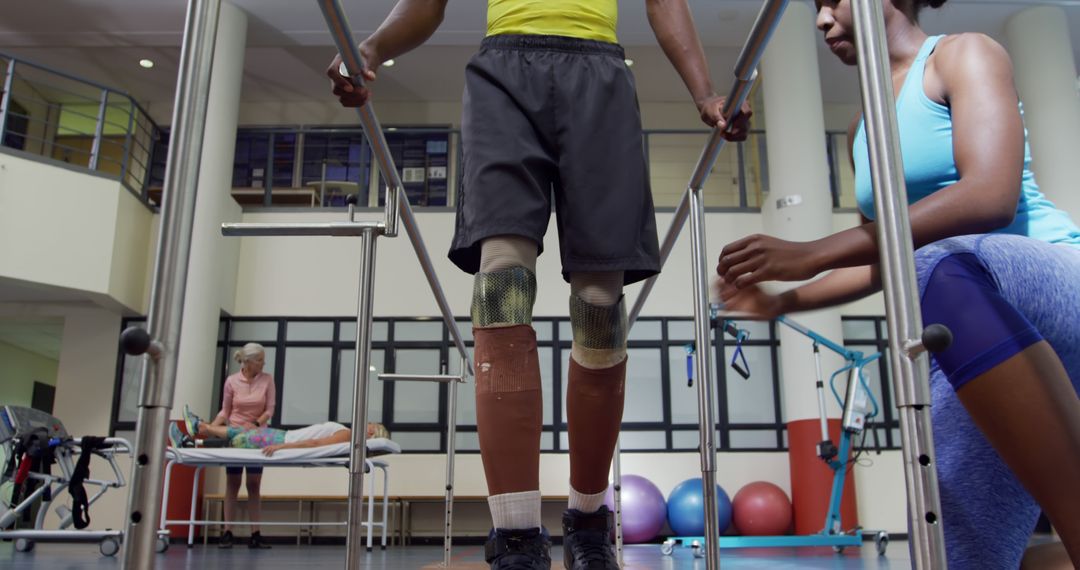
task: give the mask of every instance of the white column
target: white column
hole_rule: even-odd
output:
[[[222,310],[231,311],[235,297],[235,287],[239,254],[239,239],[222,237],[220,223],[240,220],[240,208],[230,195],[246,41],[247,15],[229,2],[222,2],[215,49],[198,188],[179,352],[173,416],[178,418],[184,404],[190,404],[197,413],[213,415],[218,410],[210,410],[217,372],[214,368],[219,322]]]
[[[1033,159],[1032,166],[1041,189],[1047,197],[1076,220],[1080,220],[1080,159],[1080,90],[1066,13],[1062,8],[1054,6],[1038,6],[1023,10],[1010,18],[1005,25],[1008,48],[1012,58],[1015,82],[1022,101]]]
[[[762,88],[766,115],[769,191],[763,199],[762,209],[765,233],[785,240],[808,241],[824,237],[833,231],[824,117],[817,52],[818,37],[815,33],[813,12],[805,3],[791,2],[788,7],[764,54],[761,66]],[[818,418],[811,340],[781,325],[778,333],[781,344],[779,356],[783,384],[785,421]],[[842,340],[839,311],[833,309],[793,316],[802,324],[838,343]],[[827,351],[822,351],[823,372],[838,368],[840,360]],[[839,417],[839,406],[831,405],[830,417]]]

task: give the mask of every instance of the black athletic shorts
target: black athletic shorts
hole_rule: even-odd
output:
[[[554,197],[564,280],[577,271],[625,271],[625,284],[639,281],[660,272],[659,251],[652,198],[647,173],[640,116],[633,77],[625,62],[622,48],[616,44],[554,36],[503,35],[486,38],[467,66],[462,127],[463,155],[463,179],[457,205],[456,230],[448,257],[469,274],[479,271],[482,239],[509,234],[531,238],[542,248]]]

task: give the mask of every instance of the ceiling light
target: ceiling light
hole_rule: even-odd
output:
[[[388,67],[393,67],[396,63],[394,59],[389,59],[383,63],[383,66]]]
[[[634,60],[627,58],[623,60],[627,66],[633,66],[634,64]]]
[[[144,68],[150,69],[150,68],[154,67],[154,63],[152,60],[148,59],[142,59],[139,61],[139,65]]]

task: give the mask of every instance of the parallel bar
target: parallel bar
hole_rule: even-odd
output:
[[[450,375],[429,375],[397,374],[385,373],[377,375],[380,381],[406,381],[429,382],[452,384],[463,383],[464,381],[462,377]]]
[[[123,565],[124,569],[141,570],[153,567],[154,545],[161,501],[161,485],[167,424],[175,389],[177,358],[193,223],[195,202],[209,92],[211,67],[221,0],[189,0],[186,18],[173,119],[172,143],[169,147],[163,195],[162,219],[148,321],[149,337],[162,348],[157,357],[145,359],[140,392],[134,464],[125,533]]]
[[[108,90],[102,90],[99,108],[88,166],[89,170],[97,170],[100,156],[104,126],[106,118],[108,99]]]
[[[909,524],[914,569],[946,569],[945,549],[940,519],[940,504],[930,418],[930,399],[927,356],[911,356],[905,348],[921,340],[922,327],[914,268],[914,251],[908,215],[908,203],[901,156],[897,135],[898,129],[881,4],[878,0],[854,0],[852,4],[855,23],[855,41],[874,193],[882,276],[886,304],[892,369],[896,375],[894,393],[900,413],[902,444],[908,502]]]
[[[758,15],[734,69],[735,81],[726,99],[722,114],[726,122],[730,124],[749,95],[757,76],[756,68],[773,33],[787,5],[788,0],[767,0]],[[689,214],[690,193],[703,187],[720,151],[725,143],[720,130],[714,128],[696,165],[689,185],[681,200],[661,246],[660,255],[663,268]],[[629,314],[628,323],[633,327],[659,276],[653,276],[645,282]]]
[[[364,517],[363,490],[363,480],[366,467],[366,436],[370,357],[375,277],[376,244],[379,233],[377,228],[369,227],[361,236],[361,250],[355,355],[352,425],[352,438],[349,468],[350,472],[346,543],[346,569],[359,568],[363,556],[364,546],[361,536]]]
[[[385,237],[396,237],[398,229],[398,203],[400,194],[404,189],[380,124],[375,114],[372,102],[368,103],[357,109],[362,127],[371,145],[372,151],[381,173],[388,182],[385,203]],[[332,37],[337,47],[348,75],[356,86],[363,86],[362,71],[364,67],[358,47],[353,40],[353,34],[340,2],[336,0],[317,0]]]
[[[222,223],[222,234],[226,236],[319,236],[352,237],[360,236],[371,230],[384,227],[382,221],[358,221],[354,222],[320,222],[286,223],[279,222],[271,223]]]

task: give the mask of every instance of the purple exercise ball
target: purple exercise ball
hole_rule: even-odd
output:
[[[667,509],[663,494],[653,483],[644,477],[636,475],[624,475],[622,479],[621,494],[623,538],[625,543],[644,543],[653,540],[663,528],[666,521]],[[605,505],[614,512],[614,496],[613,487],[609,485],[605,498]]]

